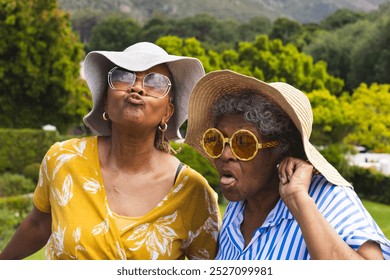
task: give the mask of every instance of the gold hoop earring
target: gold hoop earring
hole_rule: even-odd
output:
[[[159,124],[158,128],[163,134],[164,136],[164,132],[167,130],[168,126],[166,122],[164,125],[164,128],[162,128]]]
[[[102,115],[102,118],[106,121],[110,120],[109,119],[109,118],[108,114],[104,111]]]
[[[170,145],[170,144],[165,137],[165,131],[166,131],[168,127],[167,123],[166,123],[162,125],[157,126],[159,127],[158,128],[161,133],[159,146],[160,150],[164,151],[168,153],[172,153],[174,154],[176,153],[172,148]]]

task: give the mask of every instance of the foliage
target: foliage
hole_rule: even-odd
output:
[[[321,25],[324,29],[329,30],[334,30],[342,27],[348,24],[354,23],[364,18],[365,17],[365,13],[353,11],[348,9],[343,8],[345,9],[340,9],[329,15],[324,19],[321,21]]]
[[[355,124],[355,128],[348,135],[345,141],[351,144],[362,145],[375,152],[390,153],[390,85],[388,84],[379,85],[375,83],[369,87],[365,84],[361,84],[353,93],[352,96],[343,96],[342,101],[345,110],[346,118],[353,121]]]
[[[39,179],[40,163],[31,163],[27,165],[26,165],[23,170],[23,175],[27,178],[32,180],[35,184],[35,185],[37,184]]]
[[[331,74],[337,77],[339,77],[345,81],[350,70],[350,46],[349,41],[354,39],[350,36],[351,32],[345,32],[349,34],[347,34],[341,40],[341,37],[345,34],[340,32],[326,32],[322,31],[313,38],[311,43],[303,48],[303,51],[307,53],[313,57],[314,61],[318,61],[322,60],[327,62],[328,69]]]
[[[303,53],[299,52],[297,48],[291,44],[283,45],[279,39],[274,40],[270,40],[267,35],[260,35],[252,42],[241,42],[238,46],[238,50],[232,49],[223,50],[219,53],[213,50],[206,51],[198,40],[194,38],[182,39],[176,36],[166,36],[160,38],[155,42],[169,53],[177,55],[183,55],[197,57],[202,62],[206,72],[219,69],[230,69],[244,74],[253,76],[267,82],[282,81],[286,82],[304,91],[309,92],[316,89],[327,89],[335,94],[341,92],[343,85],[343,81],[328,74],[325,62],[318,62],[314,64],[311,57]]]
[[[88,47],[89,51],[94,50],[105,50],[120,51],[133,44],[139,41],[138,34],[142,28],[133,20],[129,18],[124,17],[120,15],[115,16],[107,17],[96,25],[92,30],[92,35],[89,42]]]
[[[356,166],[352,166],[350,172],[350,176],[346,177],[353,185],[355,189],[359,196],[365,199],[382,203],[390,204],[390,176],[386,176],[374,170],[362,168]]]
[[[175,36],[166,36],[158,39],[155,43],[164,49],[169,53],[175,55],[180,55],[194,57],[198,58],[202,63],[207,72],[210,68],[209,58],[198,40],[194,38],[181,39]]]
[[[163,17],[164,16],[158,16],[160,17],[155,17],[151,19],[142,27],[138,36],[139,36],[139,40],[142,41],[154,42],[160,38],[165,36],[172,35],[170,32],[172,26],[174,26],[176,21],[172,19]]]
[[[7,172],[0,175],[0,197],[17,195],[20,194],[27,194],[33,192],[35,185],[33,181],[21,175],[17,174],[7,173]]]
[[[352,88],[358,87],[360,83],[365,83],[369,84],[374,83],[390,84],[390,16],[386,16],[376,21],[372,31],[366,33],[366,36],[360,37],[355,50],[351,55],[351,69],[349,77],[348,75],[349,82]]]
[[[306,92],[309,92],[316,89],[327,89],[333,93],[339,93],[342,89],[343,85],[343,81],[328,74],[326,68],[326,63],[322,62],[313,63],[313,58],[301,52],[292,44],[283,45],[280,39],[270,40],[267,35],[259,35],[252,43],[248,42],[239,43],[238,51],[239,57],[237,63],[245,69],[250,71],[243,71],[243,74],[252,73],[255,77],[268,82],[282,81],[290,84]],[[231,68],[230,65],[222,65],[222,68]]]
[[[102,19],[102,13],[95,9],[89,7],[87,8],[74,11],[71,15],[72,28],[73,30],[78,32],[80,39],[84,44],[88,43],[92,34],[92,30],[96,24],[97,25]]]
[[[181,38],[195,37],[198,40],[208,45],[214,49],[218,48],[217,46],[223,42],[229,42],[230,44],[237,41],[237,31],[238,22],[231,20],[219,20],[207,14],[203,14],[178,20],[176,22],[170,29],[170,33]]]
[[[304,47],[304,51],[313,56],[315,61],[323,60],[328,62],[329,74],[342,78],[345,82],[345,89],[351,92],[363,82],[369,84],[376,82],[381,83],[390,83],[390,43],[389,45],[390,36],[388,31],[390,27],[390,16],[382,16],[380,19],[370,20],[364,18],[353,23],[345,25],[339,29],[317,33],[313,38],[311,44]]]
[[[22,173],[25,167],[30,164],[40,162],[51,145],[57,142],[58,133],[55,131],[47,131],[31,129],[0,129],[0,173],[7,171],[14,173]]]
[[[31,210],[33,205],[32,199],[30,195],[17,195],[19,196],[0,198],[0,249],[1,251],[9,241],[17,228],[21,222]]]
[[[237,28],[238,36],[238,40],[241,41],[252,41],[257,35],[262,34],[270,34],[272,29],[272,24],[269,18],[259,16],[255,16],[257,17],[250,18],[248,22],[241,23]]]
[[[68,15],[57,8],[56,0],[34,0],[30,1],[14,0],[1,0],[0,5],[0,35],[2,39],[0,43],[0,112],[0,122],[2,127],[19,128],[28,127],[37,128],[47,124],[53,124],[61,131],[65,131],[70,125],[80,122],[82,116],[86,113],[89,103],[88,97],[83,99],[80,95],[85,93],[85,83],[80,80],[79,65],[83,55],[82,45],[76,35],[72,32]]]
[[[313,124],[311,140],[314,144],[321,145],[331,145],[335,143],[342,143],[343,139],[353,130],[355,124],[354,120],[347,117],[345,113],[344,103],[339,100],[336,96],[331,94],[328,90],[316,90],[311,92],[307,95],[311,104],[313,112]]]
[[[300,23],[296,21],[286,18],[279,18],[274,21],[270,35],[269,35],[271,39],[281,39],[284,44],[291,43],[295,43],[293,44],[299,48],[301,48],[304,44],[304,42],[301,37],[304,33],[303,31],[304,29]]]
[[[182,39],[193,37],[202,42],[202,46],[210,55],[214,55],[213,51],[221,54],[226,50],[228,55],[242,42],[250,42],[260,35],[268,35],[271,40],[280,39],[283,45],[293,44],[299,51],[302,51],[314,57],[314,64],[326,62],[325,69],[330,76],[344,80],[343,89],[350,92],[362,82],[369,83],[375,82],[388,83],[390,77],[388,63],[389,46],[387,36],[390,22],[388,14],[379,11],[368,13],[357,12],[346,9],[340,9],[329,15],[320,24],[312,23],[301,23],[295,20],[284,17],[278,17],[272,24],[269,18],[261,16],[249,18],[245,21],[228,20],[215,17],[211,13],[185,17],[168,17],[166,13],[157,14],[146,22],[139,31],[136,27],[132,35],[142,41],[148,41],[153,42],[164,36],[176,36]],[[134,41],[118,37],[116,40],[105,40],[118,30],[127,30],[128,26],[119,22],[116,26],[106,26],[105,21],[101,22],[97,19],[103,17],[94,13],[90,21],[98,21],[96,30],[105,29],[113,30],[107,35],[99,34],[94,36],[101,38],[99,48],[110,50],[116,44],[127,46],[126,42]],[[229,68],[243,73],[254,72],[231,63]],[[220,65],[214,56],[212,60],[218,64],[211,63],[210,70],[220,69]],[[331,85],[325,85],[333,94],[340,95],[343,90],[330,89]],[[384,11],[390,11],[390,5],[382,5]],[[324,74],[322,70],[317,69],[316,75],[320,76]],[[112,13],[105,13],[104,18],[112,17]],[[96,49],[95,42],[87,49]],[[122,14],[122,20],[126,21],[126,14]],[[262,76],[259,72],[258,76]]]

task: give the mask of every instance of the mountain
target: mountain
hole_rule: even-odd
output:
[[[173,18],[182,18],[204,13],[209,14],[219,19],[225,19],[232,18],[242,22],[246,22],[251,18],[257,16],[264,16],[273,20],[280,17],[286,17],[303,23],[312,22],[318,22],[337,10],[343,8],[355,11],[369,12],[377,9],[381,3],[390,2],[390,0],[58,0],[60,8],[72,13],[78,10],[87,9],[105,13],[118,12],[123,12],[139,22],[144,23],[152,17],[158,15],[163,15]]]

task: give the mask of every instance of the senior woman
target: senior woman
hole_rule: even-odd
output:
[[[46,244],[46,258],[52,259],[211,259],[215,257],[220,219],[216,195],[203,177],[188,166],[184,165],[172,154],[169,140],[181,137],[179,129],[186,119],[189,94],[197,80],[205,74],[201,62],[194,58],[170,55],[157,45],[145,42],[132,45],[123,51],[94,51],[88,54],[85,61],[85,76],[93,97],[93,109],[84,117],[84,122],[96,135],[78,139],[72,139],[53,145],[47,153],[41,164],[40,177],[34,196],[34,208],[22,223],[9,244],[0,255],[0,259],[21,259],[33,253]]]
[[[214,164],[220,176],[220,187],[225,198],[230,201],[226,210],[219,239],[218,259],[377,259],[390,258],[390,244],[373,219],[366,210],[351,186],[325,159],[309,141],[313,120],[311,107],[308,99],[302,92],[288,84],[279,82],[268,84],[259,80],[227,70],[210,72],[197,83],[191,95],[186,142]]]

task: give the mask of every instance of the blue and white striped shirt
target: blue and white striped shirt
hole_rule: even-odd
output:
[[[280,199],[274,208],[269,214],[261,227],[257,228],[249,244],[244,249],[244,239],[240,229],[243,218],[243,212],[246,204],[242,201],[229,203],[224,216],[223,223],[219,238],[219,250],[216,259],[229,260],[285,260],[289,259],[300,260],[311,259],[298,224],[282,200]],[[330,184],[323,176],[315,175],[312,180],[309,192],[321,213],[346,243],[352,248],[356,250],[364,243],[370,239],[380,244],[385,259],[390,259],[390,242],[364,207],[354,190],[348,187],[337,186]]]

